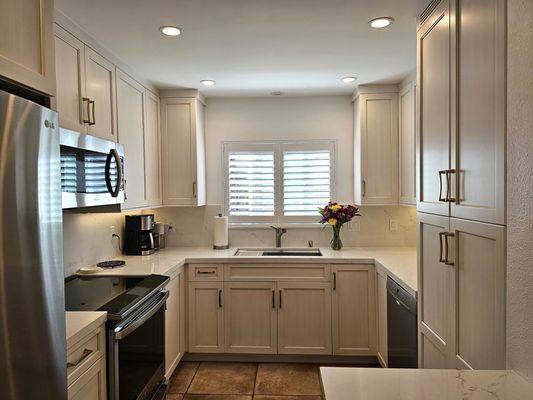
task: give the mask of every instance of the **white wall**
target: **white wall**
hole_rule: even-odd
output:
[[[507,182],[508,186],[507,209],[507,275],[508,279],[507,286],[508,295],[507,304],[507,348],[508,368],[517,370],[533,383],[533,197],[533,0],[508,0],[508,70],[507,107],[508,113],[507,124]]]
[[[207,100],[206,119],[207,205],[223,205],[223,179],[221,175],[222,165],[222,142],[227,141],[254,140],[278,140],[291,139],[295,140],[314,139],[336,139],[338,148],[337,167],[337,201],[342,202],[353,202],[353,107],[350,96],[319,96],[315,97],[227,98],[212,98]]]

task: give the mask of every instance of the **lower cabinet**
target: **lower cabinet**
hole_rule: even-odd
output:
[[[101,358],[79,377],[73,384],[68,387],[68,400],[104,400],[107,398],[106,393],[106,380],[105,357]]]
[[[185,272],[183,270],[175,276],[173,276],[167,286],[169,292],[169,296],[166,303],[165,320],[165,377],[170,378],[175,369],[186,350],[185,345],[186,341],[185,332],[186,321],[185,296]]]
[[[332,350],[331,337],[331,283],[307,282],[278,282],[279,299],[278,308],[278,354],[331,354]]]
[[[224,303],[223,282],[189,282],[189,351],[195,353],[220,353],[224,352],[224,316],[223,309]]]
[[[333,355],[374,355],[376,346],[375,311],[375,278],[374,265],[361,265],[352,264],[348,265],[332,265],[333,292],[332,299],[333,303],[332,307],[333,313],[332,317],[333,329]]]

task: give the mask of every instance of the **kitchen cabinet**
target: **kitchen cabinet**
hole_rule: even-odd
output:
[[[188,287],[189,295],[189,319],[189,351],[193,353],[220,353],[224,352],[224,315],[223,308],[224,304],[223,283],[215,281],[206,281],[202,282],[190,282]]]
[[[73,384],[68,387],[68,400],[107,400],[106,388],[105,358],[101,358],[79,377]]]
[[[388,364],[388,348],[387,303],[387,274],[380,269],[376,267],[376,277],[377,281],[376,285],[377,299],[377,357],[382,367],[386,368]]]
[[[333,355],[374,355],[376,351],[376,345],[375,280],[374,265],[332,265],[332,311]]]
[[[381,205],[398,204],[398,87],[361,85],[358,89],[354,102],[355,127],[354,138],[354,166],[355,188],[355,203],[362,205]]]
[[[162,171],[163,195],[163,204],[178,206],[200,206],[205,205],[206,199],[205,167],[204,111],[205,106],[199,98],[163,97],[161,101]],[[165,96],[164,91],[161,96]]]
[[[415,118],[416,111],[415,94],[415,86],[414,82],[409,82],[402,87],[399,93],[399,125],[399,204],[416,205],[416,153]]]
[[[53,31],[53,0],[2,0],[2,10],[0,14],[0,76],[8,79],[50,96],[55,96],[54,46]]]
[[[119,142],[124,146],[126,162],[124,166],[125,172],[125,192],[126,198],[122,208],[129,209],[142,207],[147,205],[146,200],[145,171],[144,125],[145,107],[145,88],[128,75],[118,69],[117,80],[117,103],[119,110],[118,116]]]
[[[168,380],[172,375],[176,367],[186,351],[185,342],[186,313],[185,306],[186,302],[185,295],[185,273],[183,269],[175,275],[170,277],[170,281],[166,287],[169,292],[169,296],[166,303],[165,320],[165,376]]]
[[[225,329],[225,352],[232,353],[273,354],[277,353],[277,318],[276,295],[276,282],[225,282],[224,287],[225,303],[224,307]]]
[[[278,354],[332,354],[331,331],[331,284],[314,282],[278,282]]]
[[[160,102],[158,96],[148,90],[145,91],[146,112],[145,121],[145,155],[145,181],[146,201],[148,206],[156,206],[161,205],[162,200],[161,193],[161,182],[160,159],[161,146],[160,127]]]

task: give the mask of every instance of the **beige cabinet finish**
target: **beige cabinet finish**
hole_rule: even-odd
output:
[[[451,168],[455,170],[453,185],[453,196],[456,200],[451,203],[451,216],[496,224],[505,224],[505,112],[506,24],[505,20],[506,6],[505,0],[458,0],[456,9],[457,31],[454,42],[457,49],[457,84],[452,86],[457,92],[451,91],[457,103],[457,134],[452,137]]]
[[[83,43],[59,26],[54,24],[55,53],[56,63],[56,109],[59,115],[59,123],[61,127],[83,133],[87,133],[88,121],[87,110],[83,105],[91,105],[82,99],[86,97],[85,92],[85,47]]]
[[[330,265],[324,264],[307,264],[303,263],[293,264],[284,264],[280,263],[274,264],[263,263],[259,264],[254,264],[241,263],[237,264],[229,264],[225,265],[224,274],[224,280],[229,281],[259,281],[277,281],[281,280],[286,281],[322,281],[326,282],[330,281]]]
[[[505,227],[451,218],[450,223],[450,230],[454,235],[454,256],[456,287],[456,298],[454,321],[457,341],[455,345],[455,360],[450,367],[472,369],[505,369],[506,365],[505,361],[505,281],[506,277],[505,264]]]
[[[89,47],[85,45],[86,90],[86,95],[91,101],[90,107],[91,121],[88,128],[88,133],[101,138],[113,141],[118,141],[117,136],[116,100],[115,91],[116,79],[115,66],[110,62]]]
[[[186,313],[185,305],[186,303],[185,274],[184,269],[175,276],[171,277],[170,281],[166,287],[169,292],[169,296],[166,303],[165,320],[165,377],[170,378],[179,362],[186,351],[185,341]]]
[[[6,78],[51,96],[55,95],[54,49],[53,28],[53,0],[2,0],[0,16],[0,75]]]
[[[145,178],[144,135],[145,88],[128,75],[118,69],[117,80],[117,103],[119,111],[118,116],[119,142],[124,146],[125,152],[125,179],[126,199],[122,207],[124,209],[139,208],[147,205],[146,201]]]
[[[415,99],[415,86],[412,81],[399,91],[399,188],[399,203],[411,205],[416,205],[416,146],[415,123],[416,108]]]
[[[332,354],[331,331],[331,283],[283,282],[278,282],[278,354]]]
[[[163,200],[163,205],[192,206],[205,205],[206,196],[205,177],[204,111],[204,106],[201,101],[195,98],[162,98],[161,103],[162,166]]]
[[[276,296],[276,283],[272,282],[225,282],[224,287],[225,349],[225,353],[277,354],[277,312],[275,294]]]
[[[145,113],[145,125],[144,146],[145,150],[144,154],[145,158],[145,180],[146,202],[148,206],[156,206],[161,205],[162,200],[161,193],[160,148],[161,150],[160,123],[160,102],[158,97],[147,89],[145,92]]]
[[[332,310],[333,354],[338,355],[374,355],[376,350],[375,275],[374,265],[332,265],[332,272],[333,277]]]
[[[376,272],[377,285],[376,283],[377,299],[377,357],[382,367],[387,368],[388,360],[387,315],[387,275],[379,269],[377,269]]]
[[[105,356],[96,362],[81,375],[73,384],[68,387],[68,400],[107,400],[106,389],[106,365]]]
[[[449,203],[441,200],[445,198],[446,178],[438,172],[449,169],[451,125],[450,120],[451,116],[450,109],[450,17],[448,0],[443,0],[434,12],[421,26],[417,34],[417,90],[418,112],[417,137],[418,146],[417,175],[417,207],[419,211],[443,215],[449,215]]]
[[[449,218],[440,216],[418,213],[418,280],[419,284],[418,299],[419,341],[419,368],[440,368],[450,365],[453,346],[452,320],[454,292],[455,271],[453,266],[445,264],[442,260],[445,249],[441,249],[440,233],[449,231]]]
[[[398,203],[398,93],[385,92],[381,93],[375,93],[379,88],[371,93],[360,93],[355,102],[355,155],[354,159],[355,183],[355,203],[365,205],[394,204]]]
[[[188,287],[189,295],[189,300],[188,304],[189,312],[189,351],[197,353],[219,353],[224,352],[224,318],[223,307],[224,303],[223,282],[190,282]]]
[[[188,267],[188,277],[189,281],[223,281],[224,267],[222,264],[190,264]]]

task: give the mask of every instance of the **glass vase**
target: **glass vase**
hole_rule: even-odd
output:
[[[340,232],[341,228],[340,226],[338,227],[333,227],[333,237],[330,243],[332,249],[335,250],[341,250],[343,246],[342,239],[341,241]]]

